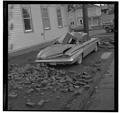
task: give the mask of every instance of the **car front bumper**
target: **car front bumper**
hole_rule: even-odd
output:
[[[39,60],[40,59],[35,60],[35,62],[40,63],[47,63],[52,65],[61,64],[71,64],[75,62],[75,59],[74,59],[70,57],[71,58],[65,58],[53,59]]]

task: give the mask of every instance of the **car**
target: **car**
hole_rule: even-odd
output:
[[[105,23],[103,23],[103,27],[106,31],[107,33],[114,32],[114,19]]]
[[[104,25],[104,29],[105,29],[107,33],[114,32],[114,25],[108,24],[109,25]]]
[[[79,32],[68,32],[59,38],[58,39],[54,44],[41,50],[40,51],[37,55],[35,62],[40,63],[46,63],[51,65],[62,64],[71,64],[75,63],[80,64],[82,63],[83,58],[93,51],[97,51],[98,49],[99,39],[97,38],[92,38],[89,40],[87,40],[87,35],[88,37],[87,33]]]

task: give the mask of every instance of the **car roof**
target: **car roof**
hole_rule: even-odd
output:
[[[81,32],[71,32],[71,33],[76,39],[80,41],[80,40],[86,36],[87,36],[87,33]]]
[[[57,40],[61,43],[67,43],[71,38],[75,39],[75,37],[69,32],[68,32],[64,34]]]
[[[81,32],[70,32],[72,33],[68,32],[64,34],[57,40],[61,43],[66,44],[71,38],[79,41],[83,38],[85,37],[83,36],[87,36],[87,33]]]

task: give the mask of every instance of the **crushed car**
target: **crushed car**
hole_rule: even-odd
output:
[[[89,40],[87,40],[87,35],[88,37],[87,33],[81,32],[68,32],[59,38],[58,39],[54,44],[41,50],[37,55],[35,62],[40,63],[46,63],[51,65],[62,64],[71,64],[75,63],[80,64],[82,63],[83,58],[93,51],[97,51],[98,49],[99,39],[97,38],[92,38]]]

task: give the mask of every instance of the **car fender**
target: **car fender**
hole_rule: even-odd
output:
[[[79,50],[75,51],[71,57],[75,62],[77,59],[78,59],[80,55],[83,55],[83,49],[82,48]]]

